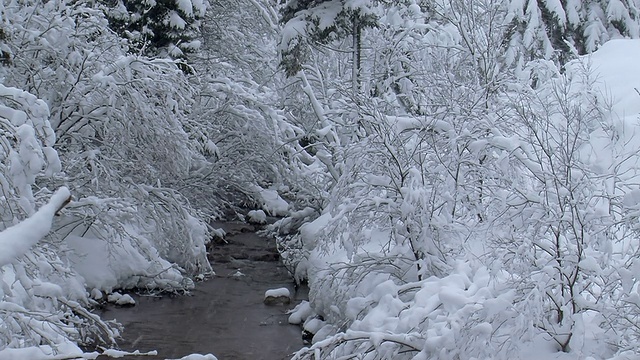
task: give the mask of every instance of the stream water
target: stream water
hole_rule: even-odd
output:
[[[286,312],[307,294],[297,294],[290,305],[267,306],[263,304],[265,290],[287,286],[294,295],[292,281],[285,268],[280,264],[275,246],[270,241],[255,234],[255,229],[249,225],[231,222],[217,225],[227,231],[226,242],[218,241],[212,248],[212,262],[216,275],[210,279],[196,284],[196,288],[187,296],[167,296],[161,297],[135,296],[136,306],[131,308],[107,307],[100,315],[105,319],[115,319],[124,325],[123,340],[118,344],[123,350],[158,351],[158,356],[128,357],[124,359],[177,359],[192,353],[213,354],[220,360],[276,360],[290,358],[291,354],[303,346],[300,327],[288,324]]]

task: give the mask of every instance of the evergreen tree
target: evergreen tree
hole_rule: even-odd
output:
[[[508,59],[512,62],[522,55],[525,61],[541,58],[552,60],[564,63],[574,55],[593,52],[602,44],[610,39],[624,37],[639,37],[639,10],[640,2],[636,0],[517,0],[509,2],[509,12],[508,19],[510,26],[507,36],[509,43]]]
[[[170,56],[176,58],[182,58],[198,49],[200,45],[199,37],[201,22],[205,14],[207,5],[206,0],[115,0],[115,4],[106,4],[110,7],[108,12],[111,28],[125,38],[129,39],[135,51],[147,55]]]
[[[361,37],[362,29],[376,26],[377,19],[373,11],[372,1],[336,0],[289,0],[281,10],[282,17],[281,21],[284,25],[282,41],[280,45],[281,64],[288,76],[292,76],[299,72],[308,55],[308,46],[315,44],[328,44],[334,41],[344,39],[351,36],[353,43],[353,73],[352,77],[354,90],[358,87],[361,57]]]

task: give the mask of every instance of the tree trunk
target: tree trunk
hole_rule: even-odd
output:
[[[358,99],[357,98],[360,93],[361,83],[361,78],[360,80],[361,72],[361,27],[357,15],[353,15],[353,23],[352,38],[353,42],[352,77],[352,87],[354,98]]]

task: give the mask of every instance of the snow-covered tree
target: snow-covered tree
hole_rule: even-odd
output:
[[[623,37],[637,38],[640,34],[640,22],[639,4],[637,0],[582,0],[560,1],[556,0],[534,1],[517,1],[508,1],[508,9],[509,13],[507,21],[510,25],[507,39],[509,43],[507,57],[511,62],[516,61],[522,56],[524,62],[541,58],[556,61],[561,64],[577,55],[593,52],[608,40]]]
[[[116,328],[104,322],[87,310],[90,303],[82,283],[63,259],[58,240],[55,236],[47,236],[52,227],[53,217],[70,199],[69,190],[65,188],[53,195],[50,203],[36,210],[46,197],[50,196],[53,190],[43,186],[43,180],[49,180],[60,172],[61,166],[58,154],[54,149],[55,135],[49,121],[49,111],[45,102],[26,91],[0,85],[0,118],[2,125],[0,140],[2,144],[0,171],[0,188],[3,194],[2,203],[0,242],[1,254],[0,263],[0,305],[2,309],[0,325],[0,348],[13,348],[46,345],[53,354],[58,347],[75,348],[76,352],[81,352],[72,342],[89,344],[95,342],[112,343],[117,335]],[[39,247],[29,249],[40,241]]]
[[[161,0],[157,1],[137,0],[117,0],[112,3],[108,1],[103,2],[107,5],[111,28],[123,37],[129,40],[133,48],[132,52],[148,55],[170,56],[174,58],[182,58],[200,48],[200,33],[201,21],[205,15],[208,4],[206,0]]]
[[[141,247],[156,245],[163,256],[169,256],[190,270],[207,270],[209,266],[205,256],[206,231],[196,237],[190,236],[195,227],[204,228],[204,224],[192,221],[185,213],[188,206],[185,200],[170,189],[170,184],[181,185],[180,180],[188,177],[194,154],[183,126],[193,99],[193,91],[183,71],[172,60],[156,60],[128,54],[117,35],[110,30],[105,15],[101,10],[80,4],[69,5],[64,2],[49,2],[40,6],[24,6],[12,9],[10,27],[13,32],[9,44],[15,69],[5,76],[5,81],[15,86],[25,87],[45,101],[51,110],[51,122],[66,177],[58,180],[81,185],[76,190],[78,196],[105,197],[111,199],[107,207],[133,210],[114,216],[114,212],[94,211],[91,206],[101,207],[100,202],[89,201],[86,207],[71,208],[81,218],[87,217],[94,220],[83,223],[87,227],[102,227],[105,241],[111,241],[115,232],[125,239],[133,232],[122,226],[124,218],[133,219],[146,238],[153,231],[161,231],[166,235]],[[179,221],[170,222],[172,226],[158,226],[165,214],[153,201],[168,202],[167,208]],[[113,207],[114,197],[122,201],[122,206]],[[192,247],[199,248],[196,261]],[[28,30],[14,24],[29,24]],[[21,36],[26,30],[35,36]],[[168,193],[151,198],[158,191]],[[144,186],[155,187],[153,191]]]
[[[332,0],[328,1],[301,1],[293,0],[288,2],[281,8],[283,27],[280,47],[281,57],[281,64],[288,76],[292,76],[298,73],[308,58],[309,47],[316,45],[328,45],[350,37],[352,57],[351,62],[351,73],[352,89],[354,94],[358,94],[361,81],[362,41],[362,30],[376,25],[376,18],[373,1]]]
[[[355,356],[366,358],[512,358],[524,353],[531,342],[551,340],[550,351],[566,351],[579,356],[608,357],[633,346],[635,335],[624,326],[637,319],[634,276],[630,266],[635,249],[629,242],[635,231],[624,223],[631,220],[620,207],[621,196],[633,187],[628,164],[611,165],[605,176],[586,154],[616,149],[621,162],[635,163],[636,157],[622,145],[632,140],[611,129],[629,127],[608,123],[604,98],[590,91],[595,86],[576,64],[561,68],[538,51],[539,43],[529,49],[515,42],[513,9],[525,2],[459,1],[407,5],[395,3],[375,8],[377,27],[366,30],[362,70],[364,89],[356,102],[349,89],[348,57],[319,47],[311,49],[295,81],[310,104],[301,104],[292,96],[287,104],[307,136],[307,154],[326,170],[328,197],[318,219],[303,210],[280,223],[285,230],[298,229],[291,224],[312,220],[282,242],[288,253],[297,258],[296,276],[310,275],[311,305],[325,321],[310,317],[303,326],[316,334],[311,347],[298,353],[299,358]],[[598,138],[612,147],[592,149],[597,132],[609,134]],[[603,203],[611,205],[611,213],[597,211]],[[553,48],[549,59],[564,61]],[[519,82],[521,78],[537,80],[531,86]],[[610,30],[616,36],[636,35]]]
[[[185,126],[194,147],[205,160],[199,163],[183,186],[187,193],[198,194],[189,198],[191,203],[215,211],[215,205],[203,203],[208,198],[237,210],[238,205],[260,205],[259,187],[278,187],[288,181],[282,175],[286,157],[282,155],[288,146],[287,141],[296,136],[287,122],[280,105],[283,95],[281,90],[283,77],[279,72],[276,46],[279,28],[276,6],[269,1],[235,0],[222,2],[213,2],[204,22],[203,44],[200,56],[194,57],[193,66],[199,75],[196,101]],[[212,195],[204,198],[200,195],[203,190]]]
[[[532,322],[526,325],[527,331],[541,331],[549,335],[561,351],[569,352],[578,339],[584,337],[584,327],[595,314],[606,319],[614,312],[609,298],[600,294],[612,269],[609,251],[617,238],[615,221],[608,209],[616,194],[601,185],[602,175],[589,164],[586,156],[592,151],[593,141],[592,135],[605,121],[604,111],[598,104],[602,102],[592,93],[581,91],[593,87],[588,77],[573,69],[570,77],[560,77],[549,80],[535,93],[523,95],[515,101],[512,121],[506,119],[520,139],[516,140],[508,134],[499,134],[488,141],[511,155],[505,161],[521,169],[523,175],[513,177],[513,183],[493,195],[502,198],[505,205],[505,217],[509,222],[501,227],[493,226],[497,229],[494,250],[501,255],[494,259],[502,264],[498,266],[512,275],[517,295],[513,306],[530,313]]]

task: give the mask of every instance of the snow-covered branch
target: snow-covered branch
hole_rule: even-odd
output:
[[[48,203],[42,206],[37,212],[26,219],[0,232],[0,267],[10,263],[26,253],[29,249],[35,245],[50,232],[53,219],[57,212],[65,206],[71,200],[71,195],[69,191],[66,187],[62,187],[52,195]]]

